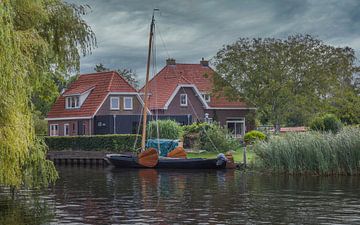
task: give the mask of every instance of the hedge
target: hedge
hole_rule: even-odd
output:
[[[141,136],[133,134],[116,134],[112,135],[105,135],[83,136],[69,136],[45,137],[45,141],[48,146],[50,151],[53,150],[57,151],[66,150],[98,151],[124,152],[134,151],[140,147],[141,140]],[[137,136],[137,144],[134,150],[134,144]]]

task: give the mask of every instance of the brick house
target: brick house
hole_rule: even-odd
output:
[[[137,133],[142,116],[143,104],[143,88],[138,92],[123,78],[116,72],[105,72],[81,75],[56,101],[47,116],[49,136],[62,136],[108,134],[120,134]],[[244,102],[231,102],[222,97],[218,98],[211,95],[213,70],[208,66],[208,61],[203,60],[198,64],[177,64],[174,59],[168,59],[165,67],[149,81],[149,120],[156,118],[175,120],[181,124],[190,124],[194,122],[207,122],[216,121],[225,126],[236,136],[244,135],[245,131],[253,128],[254,124],[248,119],[254,114],[255,109],[247,106]]]
[[[222,126],[226,126],[235,136],[240,136],[244,135],[245,131],[253,129],[255,125],[252,119],[256,109],[248,106],[243,102],[238,101],[234,102],[230,101],[223,97],[216,97],[211,94],[213,86],[212,81],[212,77],[215,73],[206,60],[202,59],[199,64],[179,64],[173,59],[168,59],[164,68],[149,81],[149,108],[153,114],[157,113],[161,117],[171,116],[187,118],[186,124],[190,124],[194,122],[213,121],[219,122]],[[143,97],[143,88],[139,92]]]
[[[72,83],[70,87],[57,99],[47,116],[48,125],[48,134],[51,136],[63,136],[86,135],[101,134],[124,133],[135,133],[143,108],[143,102],[137,90],[130,85],[123,77],[116,72],[112,71],[108,72],[104,72],[80,75],[78,79]]]

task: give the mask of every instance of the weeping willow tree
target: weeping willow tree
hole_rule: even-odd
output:
[[[31,1],[15,0],[0,0],[0,7],[0,186],[22,187],[20,186],[34,187],[45,186],[56,180],[58,175],[52,162],[46,160],[46,146],[42,140],[36,137],[32,119],[33,105],[31,101],[31,96],[49,81],[54,74],[64,73],[79,70],[80,50],[85,56],[96,44],[94,34],[88,25],[81,19],[81,15],[85,13],[85,7],[66,4],[59,0],[35,0]]]

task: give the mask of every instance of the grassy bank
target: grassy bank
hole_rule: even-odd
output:
[[[292,133],[281,136],[273,136],[266,142],[257,143],[254,147],[254,152],[256,156],[254,160],[254,165],[259,168],[269,171],[294,174],[319,174],[323,175],[342,174],[353,175],[360,174],[360,128],[352,128],[348,127],[336,134],[315,132],[297,133]]]
[[[216,158],[219,153],[215,152],[203,152],[201,153],[189,153],[187,154],[188,158]],[[243,162],[243,149],[241,148],[233,153],[233,155],[235,162]],[[247,152],[247,162],[251,162],[253,159],[254,155],[253,151],[249,150]]]

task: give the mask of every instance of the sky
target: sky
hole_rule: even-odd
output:
[[[160,70],[165,64],[165,60],[170,57],[176,59],[176,63],[199,63],[202,57],[211,61],[218,51],[225,45],[233,43],[240,37],[256,38],[261,37],[285,38],[294,34],[309,34],[322,40],[327,44],[343,47],[348,46],[354,49],[359,57],[360,49],[360,0],[223,0],[126,0],[66,0],[66,2],[90,6],[88,14],[83,17],[96,34],[98,47],[92,51],[92,54],[81,58],[81,73],[94,72],[93,67],[100,62],[106,67],[111,69],[126,68],[136,71],[139,80],[144,81],[147,56],[149,29],[153,8],[160,8],[160,13],[155,13],[156,25],[156,67],[155,72]]]

